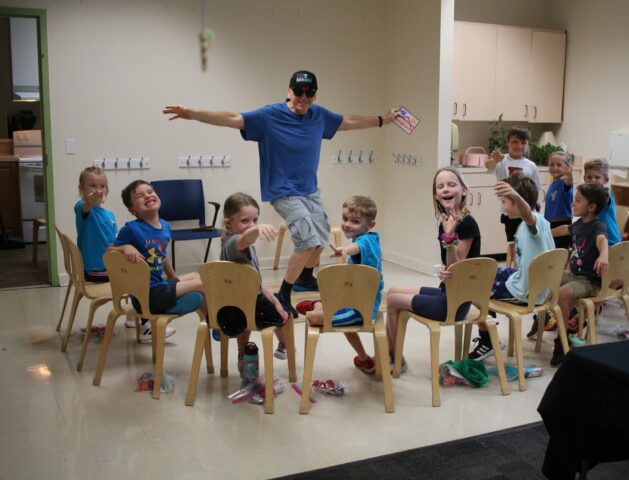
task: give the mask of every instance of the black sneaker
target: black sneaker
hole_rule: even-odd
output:
[[[278,292],[274,294],[286,312],[294,318],[296,319],[298,317],[298,313],[288,300],[279,292]]]
[[[551,366],[560,366],[562,363],[565,357],[563,348],[561,342],[560,338],[555,338],[554,343],[555,344],[553,353],[552,357],[550,361]]]
[[[319,291],[317,280],[315,277],[311,277],[311,278],[307,280],[303,280],[297,279],[293,286],[293,290],[298,292],[311,291],[315,291],[315,292]]]
[[[473,340],[476,344],[475,348],[469,353],[468,358],[474,360],[481,361],[487,358],[496,355],[491,345],[483,343],[481,337],[478,337]],[[501,349],[504,349],[504,345],[501,344]]]

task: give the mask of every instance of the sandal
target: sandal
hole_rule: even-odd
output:
[[[303,315],[304,315],[308,312],[314,310],[314,307],[316,303],[321,303],[321,301],[319,300],[305,300],[298,302],[295,307],[297,311],[298,312]]]

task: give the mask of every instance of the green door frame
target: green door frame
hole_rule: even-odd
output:
[[[40,91],[40,102],[42,117],[42,127],[43,155],[46,201],[46,227],[48,251],[48,278],[50,285],[59,286],[59,278],[57,264],[57,251],[55,238],[55,218],[53,180],[53,166],[49,85],[48,53],[47,36],[47,23],[46,10],[12,7],[0,7],[0,15],[12,17],[28,17],[37,19],[38,29]]]

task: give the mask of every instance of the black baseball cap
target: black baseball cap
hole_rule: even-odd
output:
[[[318,88],[317,81],[316,77],[314,73],[308,71],[302,70],[294,73],[291,77],[289,84],[289,88],[300,87],[309,87],[315,90]]]

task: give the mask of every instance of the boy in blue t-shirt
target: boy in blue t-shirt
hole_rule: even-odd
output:
[[[338,257],[347,258],[347,263],[367,265],[377,269],[380,273],[380,283],[374,305],[372,323],[376,318],[380,304],[383,286],[382,273],[382,260],[379,235],[370,231],[375,225],[377,208],[373,200],[364,196],[353,196],[344,202],[342,213],[342,229],[347,239],[353,240],[350,245],[338,248],[332,244],[329,244],[333,251],[332,257]],[[366,354],[358,333],[345,333],[346,338],[358,355],[353,359],[355,367],[367,374],[374,374],[376,367],[374,359]],[[323,308],[320,301],[304,301],[296,305],[301,314],[305,312],[310,325],[318,326],[323,324]],[[352,308],[337,310],[332,319],[332,327],[340,327],[362,325],[363,320],[360,314]]]
[[[129,261],[135,263],[143,261],[149,265],[150,275],[149,308],[152,313],[189,313],[201,308],[205,314],[207,310],[204,298],[202,282],[198,273],[190,273],[177,277],[170,260],[167,256],[167,247],[171,240],[170,225],[159,218],[160,200],[150,183],[143,180],[136,180],[122,190],[122,199],[129,212],[136,216],[136,220],[126,223],[121,229],[115,241],[109,248],[124,253]],[[144,319],[139,341],[150,341],[150,323]],[[141,313],[138,302],[132,298],[133,306]],[[171,329],[166,336],[172,335],[175,331]]]
[[[614,198],[611,191],[607,191],[609,199],[603,209],[597,214],[597,218],[601,219],[607,225],[608,246],[611,246],[621,241],[621,234],[616,219],[616,207]],[[609,179],[608,175],[609,165],[605,159],[594,159],[585,163],[584,168],[584,183],[589,184],[595,183],[604,186],[608,183]]]
[[[550,222],[551,228],[554,238],[556,248],[564,248],[568,249],[570,246],[570,236],[566,234],[558,235],[556,228],[565,225],[571,225],[572,219],[573,182],[571,162],[572,156],[564,152],[559,151],[550,154],[548,162],[549,173],[553,180],[549,185],[545,198],[544,218]]]

